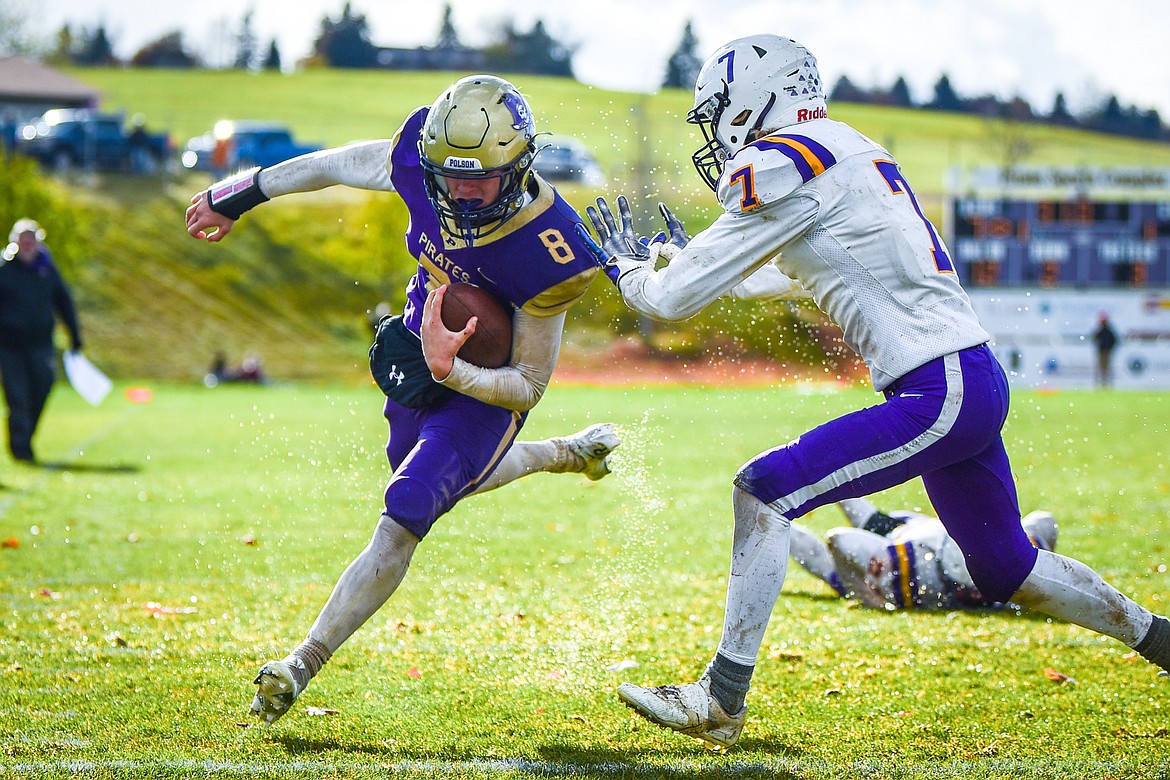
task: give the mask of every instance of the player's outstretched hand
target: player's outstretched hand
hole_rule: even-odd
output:
[[[444,324],[441,316],[443,300],[449,285],[443,285],[429,292],[423,310],[423,315],[420,330],[423,352],[429,369],[436,380],[441,381],[448,377],[453,367],[455,355],[475,331],[479,318],[471,316],[461,331],[450,331]]]
[[[671,260],[689,242],[690,238],[681,223],[664,203],[658,202],[659,210],[667,226],[668,235],[659,254],[667,260]]]
[[[186,219],[187,231],[192,237],[213,242],[221,241],[231,230],[236,221],[211,209],[206,191],[201,191],[191,198],[191,204],[186,210]]]
[[[612,282],[616,284],[622,276],[634,267],[652,260],[649,248],[637,238],[633,225],[633,219],[626,196],[617,196],[618,215],[616,219],[604,198],[597,198],[597,206],[588,206],[585,211],[599,239],[595,241],[583,226],[578,225],[578,232]]]

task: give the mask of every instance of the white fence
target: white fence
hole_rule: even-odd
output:
[[[1107,314],[1120,340],[1113,354],[1113,386],[1122,389],[1170,389],[1170,290],[1110,290],[1030,289],[969,289],[970,297],[984,327],[992,334],[994,351],[1015,387],[1086,388],[1093,386],[1097,356],[1092,336],[1101,313]]]

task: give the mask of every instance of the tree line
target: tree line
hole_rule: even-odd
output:
[[[1063,92],[1057,92],[1049,112],[1036,111],[1027,100],[1017,96],[1004,101],[993,95],[962,96],[957,93],[947,75],[943,74],[935,84],[932,97],[924,102],[914,102],[906,78],[899,76],[889,88],[864,88],[855,84],[846,76],[840,77],[829,94],[829,101],[881,105],[969,114],[991,119],[999,119],[1023,122],[1040,122],[1067,127],[1152,140],[1170,141],[1170,128],[1165,127],[1157,110],[1123,105],[1116,96],[1109,95],[1097,106],[1077,117],[1069,109]],[[688,20],[678,47],[668,60],[664,87],[692,88],[703,61],[697,52],[697,40]]]
[[[309,56],[298,62],[301,67],[373,68],[405,70],[455,70],[524,73],[574,78],[572,59],[577,46],[554,38],[539,19],[530,30],[521,30],[511,21],[503,21],[495,40],[480,48],[463,44],[453,23],[451,3],[445,3],[435,45],[406,48],[381,47],[371,40],[368,20],[346,0],[338,17],[323,17]],[[1076,116],[1069,109],[1064,94],[1058,91],[1049,110],[1038,110],[1020,96],[1004,100],[992,95],[966,96],[958,94],[945,73],[936,81],[931,99],[916,103],[904,77],[898,77],[890,87],[863,88],[842,75],[829,94],[830,101],[881,105],[970,114],[988,118],[1049,124],[1150,140],[1170,141],[1170,132],[1157,111],[1124,104],[1114,95],[1108,95],[1096,106]],[[45,59],[52,63],[86,66],[114,66],[182,68],[210,67],[201,55],[188,49],[181,31],[170,32],[142,47],[125,62],[118,59],[104,25],[76,30],[64,24]],[[262,45],[248,10],[233,35],[234,52],[230,64],[221,63],[216,66],[255,70],[281,70],[284,64],[275,38]],[[663,88],[691,89],[703,61],[691,20],[686,22],[679,44],[667,60]],[[0,36],[0,47],[20,53],[19,19],[5,19],[9,33]]]

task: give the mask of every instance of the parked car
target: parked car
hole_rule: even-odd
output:
[[[173,153],[174,147],[169,134],[148,133],[140,122],[128,131],[124,115],[98,112],[86,109],[53,109],[18,129],[15,145],[17,153],[34,158],[47,167],[61,171],[73,168],[83,168],[88,170],[150,172],[162,166]]]
[[[533,164],[533,169],[545,179],[549,181],[578,183],[593,186],[603,186],[606,181],[604,171],[594,157],[580,142],[570,138],[553,138],[547,145],[540,149]]]
[[[211,131],[189,140],[181,156],[183,167],[193,170],[220,173],[259,166],[266,167],[300,155],[320,150],[322,146],[295,142],[288,126],[271,122],[222,120]]]

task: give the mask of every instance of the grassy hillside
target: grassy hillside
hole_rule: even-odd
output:
[[[118,377],[200,378],[217,350],[237,361],[250,351],[261,355],[272,376],[291,379],[344,378],[365,382],[366,312],[384,299],[397,304],[412,264],[401,244],[406,215],[396,197],[335,190],[290,198],[252,212],[223,244],[207,245],[187,238],[181,217],[191,194],[208,186],[208,176],[174,171],[154,178],[83,177],[49,180],[5,161],[0,186],[0,222],[34,214],[50,229],[49,243],[77,291],[91,356]],[[291,74],[81,69],[72,74],[102,90],[106,108],[144,115],[151,130],[168,130],[180,144],[224,118],[287,121],[300,140],[331,145],[392,134],[409,109],[429,102],[460,74],[333,71],[321,70]],[[583,139],[594,151],[611,179],[605,193],[644,194],[647,214],[656,199],[665,199],[694,231],[714,216],[714,200],[689,165],[697,137],[683,120],[691,95],[679,89],[648,96],[606,91],[561,79],[516,76],[512,79],[529,96],[542,129]],[[1108,165],[1170,165],[1170,147],[1061,129],[982,122],[972,117],[842,104],[831,110],[896,153],[931,219],[941,219],[943,172],[951,165],[1002,164],[1007,148],[1028,150],[1024,162]],[[822,360],[825,335],[812,312],[791,313],[785,306],[723,306],[678,328],[657,328],[656,342],[686,355],[754,349],[796,360]],[[607,285],[599,282],[569,323],[573,340],[592,348],[615,332],[638,333],[645,325],[625,310]],[[580,209],[600,192],[570,186],[561,190]],[[772,326],[779,319],[786,323],[781,344],[764,328],[745,327],[758,320]],[[733,341],[719,333],[742,325]]]
[[[169,130],[179,142],[208,130],[218,119],[269,119],[287,122],[301,139],[332,146],[360,139],[388,137],[411,108],[432,102],[442,89],[463,74],[313,70],[288,74],[229,72],[78,69],[71,74],[103,91],[106,106],[144,115],[152,127]],[[692,103],[689,90],[666,90],[651,96],[609,91],[558,78],[518,75],[509,77],[529,98],[541,129],[579,137],[592,148],[619,190],[643,183],[655,198],[666,192],[676,201],[698,197],[694,208],[708,208],[710,198],[690,166],[690,154],[697,145],[697,132],[683,120]],[[831,116],[852,124],[893,151],[920,196],[939,198],[947,167],[1006,163],[1009,149],[1027,151],[1021,162],[1071,165],[1170,165],[1170,146],[1058,128],[981,120],[971,116],[847,104],[830,106]]]

